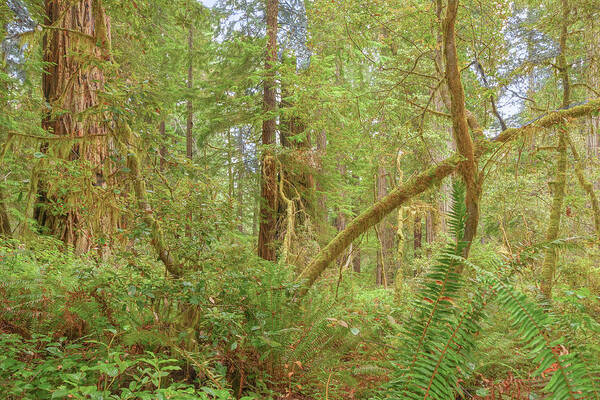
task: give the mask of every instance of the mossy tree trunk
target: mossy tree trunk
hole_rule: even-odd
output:
[[[553,192],[553,199],[545,240],[550,243],[558,238],[565,193],[567,161],[567,131],[565,126],[560,126],[558,129],[559,136],[557,149],[558,157],[556,168],[555,180],[552,184]],[[560,41],[560,53],[558,59],[558,68],[563,90],[563,95],[562,108],[568,108],[570,100],[570,85],[568,65],[566,59],[566,48],[567,42],[570,10],[568,0],[561,0],[562,12]],[[551,300],[552,294],[553,282],[555,274],[557,258],[557,249],[550,245],[545,252],[542,268],[542,274],[541,289],[542,293],[546,299]]]
[[[136,149],[140,147],[136,142],[136,138],[129,125],[125,122],[119,121],[117,127],[116,137],[122,148],[122,150],[127,156],[127,166],[130,170],[134,193],[139,209],[142,214],[142,219],[146,225],[150,230],[151,244],[168,272],[175,277],[179,277],[183,272],[183,267],[175,255],[170,250],[164,237],[160,222],[156,219],[148,198],[145,182],[143,176],[143,167]]]
[[[416,211],[414,216],[413,233],[413,248],[415,256],[420,255],[420,251],[422,247],[422,219],[420,211]]]
[[[100,104],[99,93],[103,90],[105,79],[99,64],[110,59],[110,23],[99,0],[45,0],[46,24],[58,28],[49,30],[44,37],[43,50],[44,71],[42,81],[43,95],[50,108],[43,117],[42,127],[54,135],[91,138],[71,146],[59,156],[71,162],[77,162],[79,167],[91,169],[89,186],[82,191],[64,195],[47,180],[41,180],[39,196],[41,205],[36,209],[35,216],[40,226],[74,247],[78,254],[91,250],[99,237],[109,238],[116,225],[115,210],[90,197],[90,193],[107,184],[105,180],[108,170],[108,153],[107,128],[103,122],[103,114],[82,115]],[[42,146],[42,151],[55,152],[47,144]],[[68,171],[61,171],[62,175],[69,179]]]
[[[556,240],[558,237],[564,200],[565,194],[567,158],[566,160],[566,142],[565,138],[566,134],[561,127],[559,134],[558,145],[557,149],[559,154],[556,168],[555,181],[551,182],[551,186],[553,190],[553,198],[549,220],[545,240],[549,242]],[[557,249],[550,245],[545,252],[542,270],[542,277],[541,288],[542,292],[546,298],[550,299],[551,295],[556,265],[557,255]]]
[[[479,181],[478,165],[473,142],[468,127],[474,128],[476,124],[472,115],[466,111],[464,90],[461,80],[459,63],[456,45],[455,25],[458,11],[459,0],[449,0],[446,9],[446,13],[443,23],[443,50],[446,74],[446,78],[450,100],[450,111],[452,118],[452,132],[457,149],[464,159],[460,166],[459,171],[466,187],[466,195],[465,199],[467,211],[467,215],[463,240],[468,243],[462,255],[466,258],[469,254],[470,246],[476,234],[479,220],[479,205],[481,194],[481,185]]]
[[[261,195],[258,246],[258,255],[266,260],[276,261],[275,241],[276,229],[276,219],[278,192],[276,164],[271,147],[275,142],[276,121],[274,114],[276,110],[275,75],[274,65],[277,60],[277,48],[278,0],[267,0],[266,14],[267,34],[267,52],[265,65],[266,75],[264,80],[263,109],[266,115],[262,127],[262,144],[264,148],[261,163],[262,180],[261,185]]]

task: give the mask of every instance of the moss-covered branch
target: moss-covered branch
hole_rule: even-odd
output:
[[[574,106],[569,108],[552,111],[521,127],[517,128],[508,128],[495,137],[491,142],[481,143],[478,151],[482,153],[487,150],[485,144],[500,143],[506,143],[529,134],[535,133],[543,129],[551,127],[563,122],[591,114],[600,111],[600,99],[594,99],[582,104]]]
[[[459,155],[454,155],[441,163],[437,166],[429,169],[393,191],[363,212],[357,217],[328,244],[311,262],[298,278],[298,281],[303,281],[304,285],[297,295],[301,298],[325,269],[357,238],[364,232],[378,223],[388,214],[411,198],[425,191],[455,171],[462,159]]]

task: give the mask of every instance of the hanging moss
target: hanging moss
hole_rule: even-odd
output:
[[[140,210],[143,215],[143,220],[147,226],[151,227],[151,243],[168,272],[175,277],[179,277],[182,272],[182,266],[175,256],[171,252],[166,244],[160,223],[154,216],[153,211],[147,198],[147,193],[145,184],[141,170],[142,170],[140,161],[135,149],[135,137],[131,129],[127,123],[120,123],[120,127],[117,139],[124,148],[127,155],[127,163],[133,182],[134,193]]]

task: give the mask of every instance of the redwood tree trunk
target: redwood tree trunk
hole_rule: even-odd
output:
[[[258,255],[264,259],[272,261],[276,261],[276,254],[274,244],[276,231],[277,189],[276,167],[273,153],[269,147],[265,147],[261,160],[262,170],[260,216],[260,222],[258,242]],[[264,84],[263,107],[264,111],[267,115],[262,126],[262,146],[271,146],[275,141],[276,122],[274,114],[276,107],[274,64],[277,59],[277,40],[278,0],[267,0],[266,14],[267,30],[267,51],[265,67],[266,73]]]
[[[80,188],[83,192],[71,192],[65,195],[59,194],[49,181],[42,181],[40,193],[40,206],[36,209],[35,216],[41,226],[75,248],[76,253],[82,253],[91,249],[99,237],[109,238],[116,221],[113,209],[93,198],[94,187],[106,185],[104,177],[108,167],[105,163],[108,156],[107,131],[102,115],[87,115],[81,119],[81,114],[99,105],[98,93],[103,90],[105,79],[97,61],[108,61],[110,56],[110,23],[104,12],[100,0],[69,1],[65,0],[45,0],[46,24],[57,27],[47,32],[44,38],[43,57],[45,68],[42,81],[43,94],[50,107],[42,121],[42,128],[55,135],[78,137],[90,136],[88,140],[78,141],[67,154],[57,154],[69,161],[76,162],[83,168],[91,168],[91,178],[88,187]],[[42,150],[50,152],[55,151],[44,144]],[[69,179],[68,171],[61,171],[65,179]],[[84,61],[90,58],[96,62]]]
[[[11,226],[5,201],[6,201],[4,194],[3,188],[0,187],[0,236],[11,236],[12,234]]]
[[[357,246],[355,250],[353,251],[352,258],[353,271],[357,273],[361,273],[361,252],[360,247]]]
[[[428,244],[434,242],[437,235],[436,212],[431,210],[427,212],[426,217],[426,241]],[[435,205],[435,202],[432,203]]]

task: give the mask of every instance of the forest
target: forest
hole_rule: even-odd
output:
[[[600,0],[1,0],[0,5],[0,399],[280,400],[393,399],[452,400],[600,399]]]

